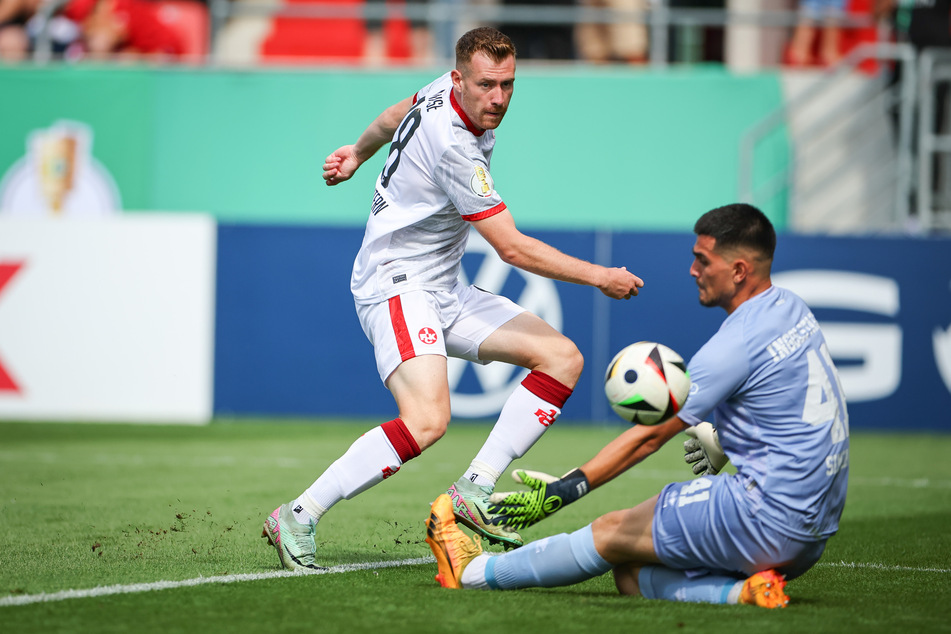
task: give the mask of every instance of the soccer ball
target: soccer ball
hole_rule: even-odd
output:
[[[668,347],[658,343],[642,341],[628,346],[619,352],[609,364],[605,377],[605,392],[612,409],[624,420],[637,424],[653,425],[664,421],[680,411],[686,401],[690,386],[690,378],[683,358]]]

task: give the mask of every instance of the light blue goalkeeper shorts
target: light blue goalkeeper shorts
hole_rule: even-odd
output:
[[[792,579],[804,573],[820,559],[825,547],[825,540],[806,542],[788,537],[772,527],[759,521],[743,502],[743,485],[738,476],[737,475],[704,476],[690,481],[668,484],[659,496],[653,519],[653,538],[655,551],[662,563],[669,568],[685,570],[698,576],[711,573],[747,577],[760,571],[772,568]]]

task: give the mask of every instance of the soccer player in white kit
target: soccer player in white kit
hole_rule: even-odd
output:
[[[516,530],[535,523],[643,460],[679,432],[694,429],[703,443],[685,442],[688,463],[699,462],[701,478],[667,485],[661,493],[631,509],[609,513],[577,532],[552,536],[498,557],[490,557],[455,525],[447,496],[440,496],[433,505],[427,537],[438,563],[437,580],[446,587],[505,589],[535,586],[551,587],[576,583],[612,570],[620,593],[678,601],[755,604],[764,607],[786,607],[785,581],[803,574],[820,559],[828,539],[836,532],[846,497],[849,448],[848,414],[839,378],[817,320],[803,301],[788,290],[772,286],[769,273],[777,237],[767,217],[750,205],[736,204],[712,210],[698,220],[691,273],[697,282],[701,305],[723,307],[728,315],[718,331],[690,360],[691,393],[679,414],[656,426],[635,425],[606,446],[590,462],[560,478],[515,471],[530,490],[492,496],[492,511]],[[699,433],[706,420],[716,421],[716,436]],[[737,473],[715,476],[729,457]]]
[[[571,340],[508,299],[459,283],[460,264],[471,227],[476,229],[508,264],[548,278],[596,287],[609,297],[622,300],[637,295],[644,282],[624,268],[604,267],[571,257],[517,230],[511,213],[496,190],[489,169],[497,129],[507,111],[515,85],[515,50],[509,38],[492,28],[476,28],[461,37],[456,46],[456,68],[382,113],[352,145],[341,147],[326,158],[323,177],[329,186],[344,182],[388,141],[388,156],[376,185],[363,244],[355,260],[351,281],[358,317],[374,349],[379,375],[396,400],[399,416],[365,433],[304,492],[266,517],[263,534],[275,546],[285,568],[316,568],[315,526],[323,514],[340,500],[351,498],[396,473],[404,462],[417,456],[443,435],[451,419],[447,356],[483,363],[499,360],[531,370],[510,396],[484,445],[448,493],[458,519],[491,540],[515,547],[523,543],[518,533],[493,521],[487,506],[496,481],[513,460],[523,455],[558,417],[582,370],[583,358]]]

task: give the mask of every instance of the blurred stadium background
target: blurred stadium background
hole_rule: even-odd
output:
[[[0,420],[208,423],[216,417],[390,417],[392,402],[376,378],[371,352],[354,315],[347,285],[383,152],[346,185],[327,189],[319,176],[324,156],[357,136],[382,108],[410,94],[449,68],[452,41],[468,27],[490,23],[513,33],[522,54],[515,101],[500,131],[492,175],[521,228],[575,255],[633,269],[648,285],[632,302],[610,302],[591,289],[553,283],[506,268],[475,239],[464,262],[468,279],[520,301],[577,341],[588,362],[587,372],[564,414],[566,422],[612,421],[601,390],[602,369],[616,350],[637,339],[661,340],[689,358],[719,324],[723,314],[700,308],[688,271],[694,218],[710,208],[742,199],[764,208],[781,232],[775,281],[802,294],[823,324],[849,399],[852,428],[949,430],[951,405],[951,141],[945,129],[951,53],[916,39],[905,23],[864,0],[849,0],[838,18],[837,60],[821,60],[821,27],[814,45],[815,61],[794,64],[789,51],[803,13],[793,0],[650,0],[629,5],[475,0],[411,2],[216,0],[110,0],[81,6],[52,0],[19,15],[29,40],[21,56],[8,54],[0,67],[0,365]],[[506,367],[452,366],[453,412],[458,418],[492,419],[519,375]],[[103,53],[86,41],[97,8],[123,17],[127,38]],[[629,28],[614,48],[599,27]],[[937,1],[947,39],[951,44],[948,7]],[[153,30],[135,40],[137,18]]]

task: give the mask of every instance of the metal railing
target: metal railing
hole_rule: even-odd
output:
[[[894,182],[886,184],[894,188],[893,215],[887,228],[900,230],[911,225],[910,204],[913,188],[914,155],[912,146],[913,124],[917,91],[916,55],[910,44],[862,44],[854,49],[833,69],[827,72],[802,92],[752,126],[742,137],[739,150],[738,191],[741,200],[760,205],[779,196],[787,199],[789,217],[794,220],[802,211],[799,203],[810,194],[797,184],[797,176],[801,170],[803,150],[845,119],[874,116],[863,111],[863,107],[883,96],[885,111],[894,112],[896,124],[894,165],[889,170]],[[847,77],[854,77],[857,67],[870,60],[894,62],[901,65],[901,81],[891,85],[885,71],[869,78],[857,90],[824,110],[822,116],[811,122],[795,135],[795,142],[790,143],[787,166],[775,174],[769,175],[758,184],[753,184],[757,148],[781,127],[785,127],[803,110],[828,97]],[[811,186],[818,188],[827,187],[834,178],[842,173],[840,164],[827,167],[827,178]],[[870,153],[858,151],[845,158],[853,164],[882,159]],[[887,124],[888,114],[878,117]]]
[[[212,48],[221,30],[230,19],[249,16],[324,19],[358,18],[377,20],[400,18],[426,22],[434,33],[449,33],[441,46],[437,43],[436,58],[443,63],[452,59],[457,24],[508,24],[546,26],[574,26],[580,24],[618,24],[633,23],[645,25],[649,31],[649,61],[652,66],[659,67],[669,64],[668,33],[671,28],[752,26],[769,27],[793,27],[802,19],[797,10],[774,10],[748,11],[721,9],[670,7],[667,0],[648,0],[648,9],[641,11],[625,11],[581,6],[496,4],[486,4],[462,0],[433,0],[428,3],[298,4],[235,2],[231,0],[208,0],[210,13],[210,37]],[[846,15],[839,17],[838,24],[843,28],[873,28],[877,24],[870,15]]]
[[[33,60],[39,63],[45,63],[53,59],[53,44],[50,31],[52,24],[52,18],[55,15],[68,4],[69,0],[50,0],[41,3],[36,13],[35,18],[37,22],[37,31],[36,42],[34,47]]]
[[[918,163],[917,196],[917,218],[921,231],[951,230],[951,134],[948,129],[951,124],[951,104],[948,99],[951,92],[951,49],[927,49],[920,54],[918,70],[919,75],[917,125]],[[944,108],[943,120],[936,121],[937,108]]]
[[[669,0],[647,0],[648,8],[641,11],[626,11],[582,6],[501,4],[467,0],[432,0],[426,4],[397,2],[288,4],[278,2],[236,2],[232,0],[207,0],[209,15],[209,52],[206,62],[217,63],[215,45],[222,31],[231,19],[244,17],[381,20],[403,18],[426,23],[434,33],[443,35],[436,38],[436,61],[443,63],[452,60],[457,24],[503,24],[535,26],[575,26],[581,24],[643,24],[648,30],[649,63],[660,68],[670,63],[668,48],[670,29],[688,29],[700,27],[792,27],[801,20],[797,10],[764,10],[756,11],[678,7],[669,7]],[[39,29],[33,56],[34,61],[47,62],[53,58],[51,39],[49,35],[50,18],[67,4],[68,0],[47,0],[38,11]],[[846,29],[875,27],[876,23],[871,16],[846,14],[838,18],[838,24]]]

